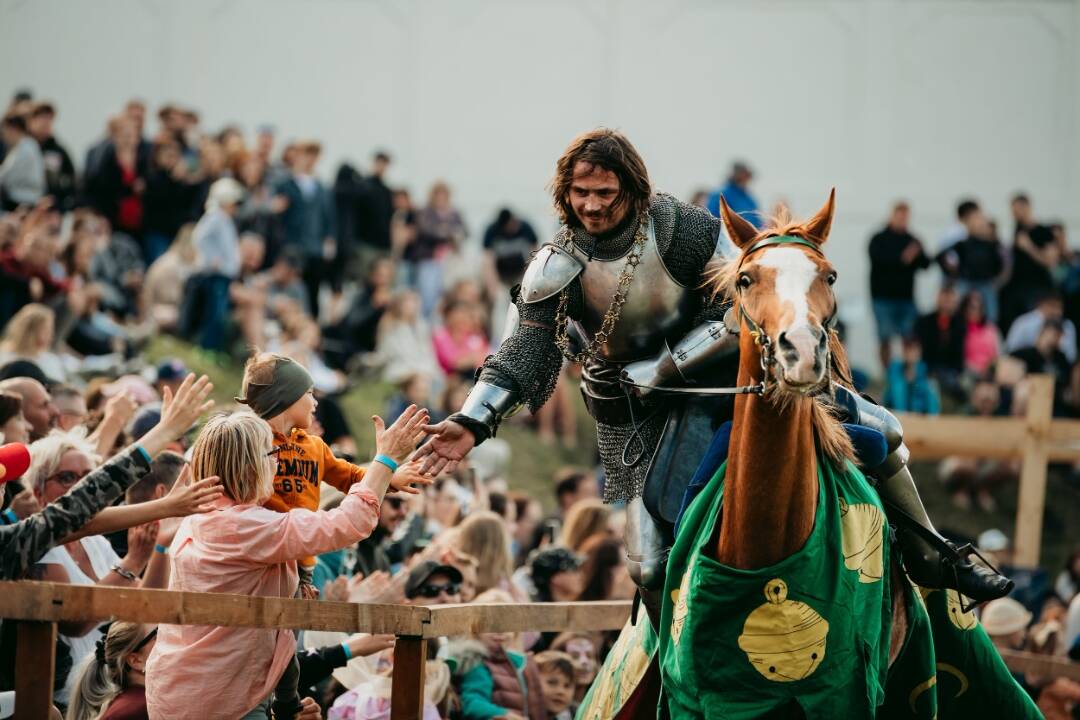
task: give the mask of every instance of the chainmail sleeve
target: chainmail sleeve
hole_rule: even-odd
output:
[[[721,320],[730,304],[728,300],[720,296],[712,298],[710,289],[703,287],[705,269],[715,256],[718,240],[722,227],[722,221],[714,217],[705,209],[682,202],[669,195],[659,193],[655,198],[651,209],[657,228],[657,242],[664,264],[675,279],[686,287],[700,289],[703,294],[702,306],[694,320],[695,324],[711,320]]]
[[[562,354],[555,342],[556,319],[559,294],[546,300],[529,304],[515,297],[520,319],[518,329],[505,340],[496,352],[484,361],[479,379],[484,382],[515,390],[533,412],[543,406],[554,390],[563,362]],[[580,284],[576,280],[566,290],[570,292],[569,311],[573,317],[581,302]]]

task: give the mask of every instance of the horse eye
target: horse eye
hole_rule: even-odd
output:
[[[742,273],[738,278],[737,283],[737,287],[744,290],[749,288],[752,284],[752,280],[748,274]]]
[[[834,285],[837,279],[837,274],[834,272],[830,272],[826,279],[827,283],[831,286]]]

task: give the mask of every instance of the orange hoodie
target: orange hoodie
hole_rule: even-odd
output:
[[[274,430],[273,439],[275,449],[281,448],[277,454],[277,468],[274,483],[274,495],[263,505],[269,509],[280,512],[287,512],[292,509],[299,508],[315,511],[319,509],[320,493],[320,482],[325,482],[345,493],[364,477],[365,469],[334,456],[332,451],[321,438],[307,434],[303,429],[294,429],[288,437]],[[304,558],[299,564],[308,567],[315,565],[315,558]]]

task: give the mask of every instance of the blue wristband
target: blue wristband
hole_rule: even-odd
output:
[[[9,524],[14,524],[20,522],[18,517],[11,508],[7,508],[9,509],[4,510],[2,514]]]
[[[136,445],[135,449],[143,458],[148,465],[152,463],[153,460],[149,453],[140,445]]]
[[[164,545],[160,544],[156,544],[154,550],[155,552],[163,554],[168,554],[168,547]]]
[[[353,658],[353,654],[346,643],[342,643],[341,646],[348,661]]]
[[[399,464],[385,454],[378,454],[373,458],[373,462],[378,462],[383,464],[391,470],[391,472],[396,472]]]

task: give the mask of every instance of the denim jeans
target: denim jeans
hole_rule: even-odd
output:
[[[225,334],[229,309],[229,286],[231,281],[229,277],[219,274],[202,274],[200,278],[198,291],[204,294],[203,310],[201,318],[200,346],[206,349],[218,351],[224,350],[226,341]]]

